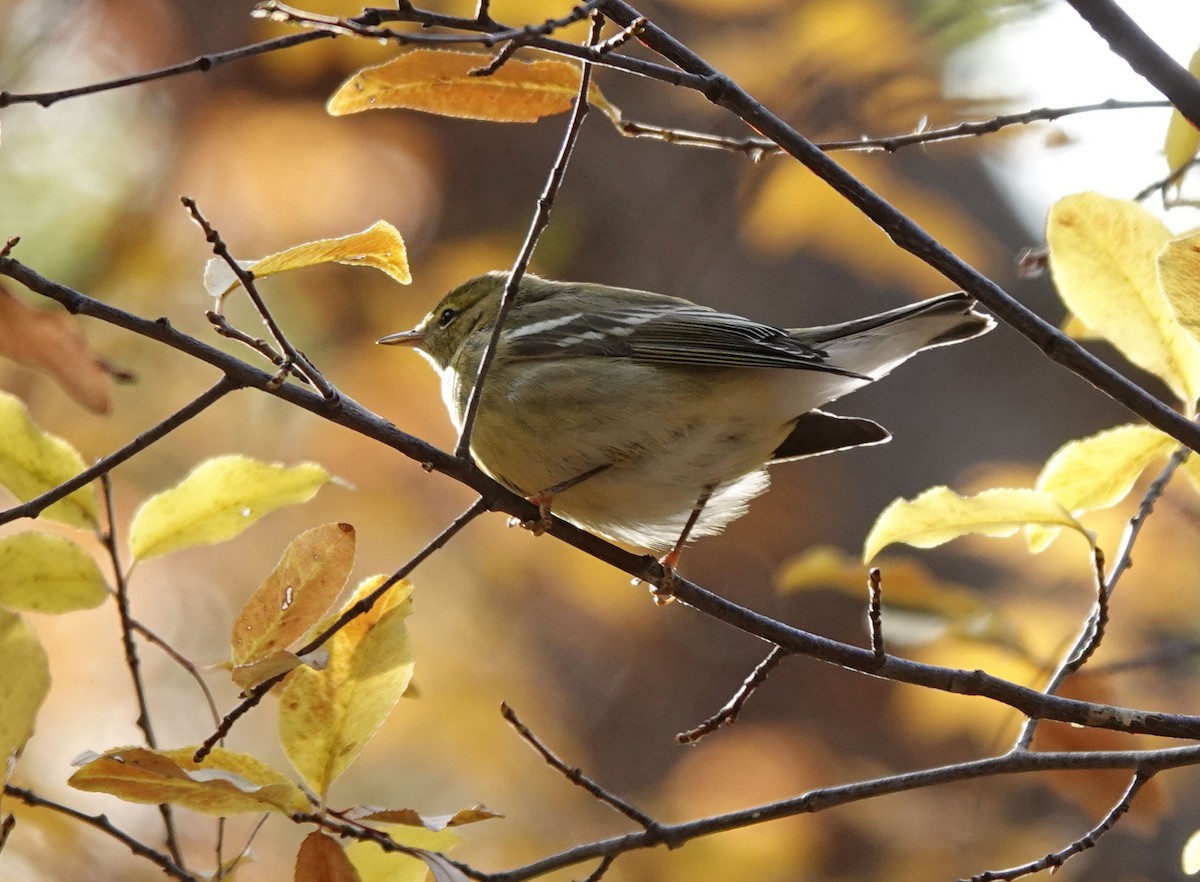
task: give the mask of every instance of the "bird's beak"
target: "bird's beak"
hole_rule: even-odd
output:
[[[423,341],[423,334],[417,330],[412,330],[393,334],[381,338],[376,341],[377,344],[386,345],[394,345],[419,346]]]

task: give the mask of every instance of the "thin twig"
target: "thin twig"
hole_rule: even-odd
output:
[[[516,40],[505,42],[494,55],[487,65],[469,71],[469,77],[488,77],[497,72],[513,56],[520,46]]]
[[[218,334],[247,346],[261,355],[277,367],[286,370],[300,382],[311,385],[310,381],[304,373],[287,364],[287,359],[275,350],[271,345],[261,338],[255,337],[232,326],[224,315],[210,309],[204,314]]]
[[[116,533],[116,520],[110,473],[106,472],[100,476],[105,510],[106,528],[100,536],[111,563],[115,586],[114,595],[119,613],[121,634],[126,664],[133,684],[138,710],[136,723],[141,730],[147,747],[157,749],[158,743],[154,732],[136,643],[134,639],[128,592],[128,584],[121,564]],[[158,806],[164,825],[166,846],[173,861],[178,864],[183,864],[171,805],[164,802]]]
[[[887,136],[814,142],[816,147],[826,152],[842,151],[894,153],[905,147],[993,134],[1007,127],[1053,121],[1072,115],[1105,111],[1171,107],[1168,101],[1124,101],[1109,99],[1101,102],[1058,108],[1046,107],[996,116],[984,121],[966,121],[940,127]],[[755,161],[783,153],[784,149],[770,139],[755,137],[729,137],[626,120],[614,124],[619,132],[627,137],[652,139],[680,145],[746,154]]]
[[[777,645],[772,647],[768,654],[750,673],[727,703],[713,715],[692,729],[679,733],[675,737],[676,742],[682,744],[694,744],[703,737],[719,728],[734,723],[746,703],[789,652]]]
[[[616,855],[606,855],[601,860],[595,870],[587,876],[584,882],[599,882],[609,869],[616,860]]]
[[[508,276],[488,343],[482,355],[463,415],[462,425],[455,451],[457,457],[468,459],[470,454],[470,442],[488,373],[496,354],[505,319],[515,302],[520,283],[542,233],[549,223],[552,208],[584,120],[589,110],[588,95],[592,72],[592,64],[584,62],[578,94],[558,155],[550,171],[522,246]],[[588,45],[594,45],[598,40],[601,24],[598,19],[593,25]]]
[[[127,444],[100,460],[73,478],[29,501],[0,512],[0,524],[5,524],[23,517],[36,517],[52,504],[68,496],[143,450],[203,412],[241,384],[225,375],[210,388],[176,412],[141,434]]]
[[[882,580],[880,570],[876,568],[871,568],[868,574],[868,586],[869,594],[868,617],[870,629],[870,643],[872,651],[877,659],[882,663],[886,656],[882,625]]]
[[[0,246],[0,258],[8,257],[20,240],[20,236],[12,236],[6,240],[3,246]]]
[[[1096,589],[1096,601],[1094,609],[1089,617],[1086,629],[1090,633],[1084,645],[1070,657],[1065,666],[1068,675],[1075,673],[1088,661],[1099,647],[1104,637],[1109,617],[1109,608],[1108,603],[1110,595],[1105,578],[1105,562],[1102,550],[1098,547],[1093,547],[1094,581]]]
[[[207,703],[214,726],[220,723],[220,714],[213,695],[199,668],[171,645],[163,638],[136,619],[130,618],[130,624],[133,629],[140,634],[150,643],[156,646],[189,675],[196,683],[200,689]]]
[[[318,648],[355,618],[364,614],[391,588],[409,575],[417,566],[442,547],[454,536],[477,517],[488,510],[488,499],[481,497],[377,588],[347,609],[331,625],[295,652],[300,656],[304,656]],[[201,745],[194,754],[194,760],[199,763],[210,753],[214,746],[224,738],[238,719],[259,703],[272,688],[285,677],[286,672],[266,680],[249,690],[243,700],[222,718],[215,731]]]
[[[542,742],[520,719],[507,703],[501,703],[501,714],[519,736],[537,752],[547,764],[564,776],[569,781],[587,792],[599,801],[608,805],[635,822],[648,832],[657,831],[661,825],[657,821],[627,802],[608,791],[583,773],[580,768],[570,766]]]
[[[185,196],[180,199],[193,219],[201,228],[214,253],[221,258],[236,276],[274,339],[276,345],[286,358],[280,366],[281,375],[287,373],[294,367],[304,374],[315,388],[328,400],[337,399],[337,393],[320,372],[287,338],[269,310],[257,289],[253,274],[234,259],[219,233],[201,213],[195,200]]]
[[[1133,201],[1142,202],[1157,191],[1163,191],[1164,204],[1166,200],[1165,190],[1173,184],[1177,183],[1186,173],[1200,163],[1200,158],[1194,157],[1182,166],[1172,171],[1163,178],[1149,185],[1140,191],[1133,197]]]
[[[1023,865],[1002,870],[982,872],[962,882],[1007,882],[1048,869],[1053,873],[1065,864],[1067,860],[1087,849],[1095,846],[1100,838],[1112,829],[1119,820],[1129,809],[1138,792],[1151,778],[1153,774],[1140,772],[1135,775],[1126,791],[1101,822],[1086,834],[1059,851],[1050,853],[1039,859]]]
[[[604,41],[589,47],[589,57],[596,60],[600,59],[605,55],[614,51],[639,34],[647,22],[644,18],[639,18],[630,23],[627,27],[621,29],[618,33]]]
[[[138,856],[146,858],[156,865],[167,875],[184,882],[201,882],[200,877],[193,875],[169,856],[149,847],[113,825],[105,815],[89,815],[78,810],[45,798],[28,789],[6,784],[4,788],[4,793],[33,807],[45,808],[87,824],[122,843]]]
[[[1190,450],[1181,447],[1174,452],[1165,467],[1149,486],[1142,498],[1137,511],[1127,524],[1116,558],[1098,597],[1103,593],[1105,609],[1119,581],[1127,570],[1132,567],[1132,554],[1134,546],[1149,516],[1177,470],[1190,455]],[[1081,655],[1093,638],[1093,616],[1089,615],[1077,638],[1049,679],[1043,691],[1047,695],[1055,694],[1069,675],[1076,669],[1070,666],[1073,659]],[[1031,717],[1024,724],[1014,745],[1013,750],[1027,750],[1031,744],[1039,722],[1039,718]],[[1097,565],[1103,567],[1102,561]]]

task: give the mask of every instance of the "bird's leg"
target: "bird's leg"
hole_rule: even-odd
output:
[[[536,536],[544,533],[550,528],[552,521],[552,504],[554,496],[571,488],[603,472],[611,467],[612,463],[604,463],[560,483],[527,497],[528,501],[538,506],[540,516],[535,520],[523,521],[520,525],[531,532]]]
[[[664,604],[673,600],[673,589],[676,577],[675,572],[689,536],[715,489],[716,485],[707,485],[703,489],[692,509],[681,533],[672,550],[659,561],[664,571],[660,584],[651,588],[656,603]]]

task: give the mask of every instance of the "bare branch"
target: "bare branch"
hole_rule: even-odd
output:
[[[1114,53],[1126,60],[1130,67],[1171,100],[1171,102],[1194,127],[1200,128],[1200,83],[1156,43],[1112,0],[1067,0],[1077,13],[1107,42]]]
[[[514,304],[521,281],[542,233],[548,225],[555,200],[585,117],[589,111],[588,94],[592,73],[592,63],[584,62],[579,89],[572,114],[557,157],[549,173],[524,242],[509,273],[489,340],[481,358],[462,418],[462,426],[456,446],[456,456],[469,459],[471,438],[486,379],[497,350],[505,319]],[[601,25],[599,20],[593,24],[589,45],[596,45]]]
[[[963,882],[1000,882],[1000,880],[1013,880],[1048,869],[1053,873],[1065,864],[1067,860],[1083,851],[1096,845],[1099,839],[1114,827],[1119,820],[1129,809],[1133,800],[1143,785],[1149,781],[1152,775],[1138,772],[1132,780],[1129,786],[1120,799],[1100,823],[1086,834],[1059,851],[1047,854],[1042,858],[1019,866],[997,871],[986,871],[971,877]]]
[[[101,474],[106,526],[101,538],[113,569],[115,589],[114,593],[120,620],[120,628],[126,664],[131,676],[139,713],[136,722],[142,732],[147,748],[158,749],[158,743],[153,729],[137,647],[133,635],[134,630],[130,613],[128,583],[121,563],[116,534],[115,513],[110,473]],[[173,861],[177,864],[183,863],[172,810],[170,804],[160,804],[158,808],[164,824],[166,846]]]
[[[580,768],[570,766],[546,746],[519,718],[507,703],[501,703],[501,714],[523,740],[531,746],[547,764],[563,775],[567,780],[586,791],[599,801],[605,803],[641,826],[648,832],[657,831],[661,826],[658,822],[635,807],[605,789],[583,773]]]
[[[145,845],[138,840],[116,827],[103,815],[89,815],[64,805],[45,798],[28,789],[6,784],[4,788],[4,793],[33,807],[45,808],[82,822],[102,832],[125,845],[135,854],[149,860],[161,869],[165,874],[182,882],[202,882],[201,877],[194,875],[168,856]]]
[[[692,729],[680,733],[675,736],[676,742],[682,744],[693,744],[717,729],[735,722],[745,704],[770,675],[788,653],[782,647],[775,645],[768,654],[753,670],[726,704],[713,715]]]

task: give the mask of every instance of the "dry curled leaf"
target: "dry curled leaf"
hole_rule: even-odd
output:
[[[133,375],[111,365],[91,349],[75,317],[60,309],[33,309],[0,285],[0,354],[24,366],[41,371],[53,377],[74,401],[93,413],[106,414],[110,411],[112,380],[130,381]]]

